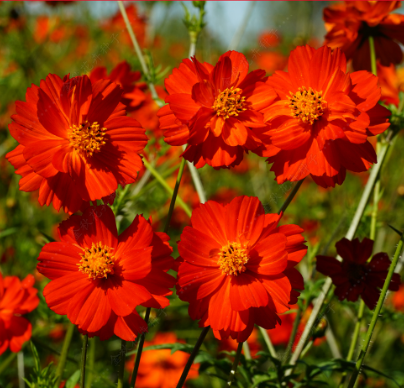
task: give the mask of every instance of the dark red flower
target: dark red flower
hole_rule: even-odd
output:
[[[288,72],[277,71],[265,82],[276,91],[278,97],[265,111],[265,120],[269,127],[262,131],[258,128],[255,133],[262,140],[262,146],[253,151],[260,155],[269,157],[268,162],[273,164],[271,170],[275,172],[277,182],[298,181],[310,175],[316,183],[324,187],[336,186],[344,181],[347,170],[358,172],[366,171],[377,161],[376,154],[367,138],[381,133],[389,127],[388,118],[391,112],[378,104],[381,95],[377,77],[365,71],[346,73],[346,62],[344,54],[338,49],[333,51],[326,46],[316,49],[302,45],[291,52],[288,64]]]
[[[175,279],[167,273],[174,261],[170,255],[172,250],[168,243],[169,237],[164,233],[153,232],[151,224],[140,215],[136,216],[132,224],[118,236],[113,212],[107,205],[87,208],[82,216],[73,216],[60,224],[58,230],[61,241],[49,243],[44,246],[38,258],[39,262],[37,268],[40,273],[52,280],[45,288],[43,293],[49,307],[57,314],[64,315],[84,333],[106,339],[114,334],[125,340],[133,341],[138,334],[147,330],[147,326],[136,310],[137,306],[164,308],[169,304],[168,295],[173,293],[169,290],[175,285]]]
[[[391,12],[400,7],[400,1],[345,1],[331,6],[324,9],[324,19],[328,32],[325,38],[325,44],[332,48],[340,48],[345,54],[348,59],[353,59],[353,66],[355,70],[371,70],[370,61],[370,56],[369,37],[372,36],[374,40],[376,55],[382,65],[387,66],[400,63],[403,57],[399,43],[404,44],[404,15],[398,14],[391,14]]]
[[[160,109],[159,114],[161,128],[165,130],[164,136],[167,143],[174,146],[189,144],[182,157],[194,163],[197,168],[203,167],[206,163],[216,168],[227,168],[237,165],[242,161],[244,152],[258,147],[260,143],[253,132],[255,128],[265,127],[263,111],[277,97],[271,87],[264,83],[265,77],[265,70],[258,70],[248,73],[249,65],[244,55],[235,51],[228,51],[220,57],[218,62],[214,67],[207,63],[200,63],[194,56],[192,60],[186,59],[165,81],[165,86],[169,94],[166,98],[167,105]]]
[[[8,347],[13,352],[19,352],[25,342],[30,340],[32,331],[32,324],[25,318],[21,316],[28,313],[37,307],[39,303],[39,299],[37,296],[37,290],[33,288],[34,278],[32,275],[28,275],[22,282],[15,276],[8,276],[3,278],[0,272],[0,356]]]
[[[376,305],[380,295],[379,288],[383,287],[387,274],[391,262],[387,253],[376,253],[368,263],[368,259],[372,256],[373,245],[373,241],[365,237],[361,243],[358,238],[351,241],[345,238],[336,243],[337,253],[343,258],[342,263],[333,257],[321,256],[317,256],[317,270],[326,276],[330,276],[333,282],[336,287],[335,294],[340,300],[356,301],[360,296],[368,307],[372,310]],[[391,281],[388,289],[394,291],[399,290],[400,280],[400,275],[395,273]]]

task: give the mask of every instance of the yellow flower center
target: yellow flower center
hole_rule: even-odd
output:
[[[81,272],[88,274],[88,277],[94,280],[98,278],[107,278],[108,274],[114,274],[114,264],[115,260],[113,255],[111,253],[113,249],[105,245],[100,242],[96,243],[98,244],[92,243],[91,248],[84,248],[84,253],[80,254],[81,258],[80,262],[77,264]]]
[[[229,243],[220,249],[219,253],[219,257],[218,264],[223,274],[228,275],[232,275],[237,276],[238,274],[246,271],[245,265],[249,259],[246,248],[239,243],[235,242]]]
[[[245,98],[241,96],[242,90],[238,88],[230,87],[232,88],[227,88],[222,92],[217,97],[212,108],[216,112],[217,116],[222,116],[225,120],[231,116],[238,116],[238,114],[246,110],[245,105],[246,105]]]
[[[73,125],[71,128],[70,139],[70,143],[76,151],[79,151],[85,153],[87,157],[91,157],[95,153],[100,152],[101,146],[105,144],[104,138],[107,128],[104,127],[100,128],[100,125],[96,122],[90,123],[87,121],[78,125]]]
[[[323,99],[322,95],[322,91],[318,92],[313,90],[311,87],[308,89],[303,86],[294,94],[290,91],[291,97],[288,97],[289,101],[289,105],[295,118],[299,119],[303,122],[312,124],[321,117],[327,104]]]

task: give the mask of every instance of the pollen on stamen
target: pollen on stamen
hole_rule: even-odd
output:
[[[84,248],[82,253],[79,254],[81,258],[80,262],[76,264],[78,265],[80,271],[88,275],[88,277],[94,280],[97,279],[107,278],[109,275],[114,275],[114,269],[115,259],[112,254],[113,248],[104,245],[100,242],[97,243],[92,243],[91,248]]]
[[[237,116],[244,111],[247,110],[246,105],[245,96],[241,96],[242,90],[239,88],[230,87],[232,88],[227,88],[222,92],[217,97],[212,108],[216,113],[217,116],[221,116],[225,119],[227,119],[231,116]]]
[[[245,246],[239,243],[235,242],[228,242],[228,244],[222,247],[219,252],[218,256],[219,256],[218,264],[223,274],[236,276],[247,270],[245,265],[249,259],[247,250]]]
[[[87,121],[78,125],[72,125],[70,129],[70,143],[76,151],[84,153],[87,157],[91,157],[93,154],[101,151],[101,148],[105,143],[104,137],[107,130],[108,129],[104,127],[100,127],[97,121],[91,124]]]
[[[322,116],[327,105],[326,101],[324,100],[322,95],[322,91],[318,92],[314,90],[310,87],[309,89],[303,86],[294,94],[290,92],[289,102],[289,106],[294,117],[301,120],[302,122],[312,124]]]

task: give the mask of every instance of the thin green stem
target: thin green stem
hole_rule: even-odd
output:
[[[379,174],[376,181],[373,193],[373,204],[371,216],[370,234],[370,238],[371,240],[375,240],[376,235],[377,219],[378,210],[378,206],[380,195],[380,174]],[[381,148],[380,147],[380,143],[378,141],[377,145],[377,149]]]
[[[227,385],[230,386],[231,386],[235,378],[235,376],[241,356],[241,352],[243,345],[243,344],[241,341],[238,345],[234,362],[233,363],[228,379]]]
[[[376,54],[375,49],[374,40],[373,36],[369,36],[370,57],[371,61],[371,68],[372,72],[376,77],[377,75],[377,71]]]
[[[143,348],[145,337],[145,332],[141,334],[137,351],[134,367],[130,384],[130,387],[133,388],[135,387],[136,380],[139,367]],[[147,308],[144,319],[146,323],[146,325],[148,324],[151,308]]]
[[[259,328],[259,329],[264,340],[268,348],[269,352],[273,358],[278,358],[276,351],[266,330],[264,328],[260,327]]]
[[[168,214],[166,223],[164,228],[164,232],[167,233],[169,228],[170,223],[174,208],[176,199],[177,197],[180,184],[184,169],[185,163],[185,159],[183,158],[181,162],[180,167],[178,172],[175,186],[173,192]]]
[[[352,388],[354,387],[360,370],[366,355],[370,342],[372,335],[385,299],[387,292],[389,286],[402,250],[404,245],[404,235],[402,235],[396,249],[395,253],[386,278],[377,304],[375,309],[363,344],[360,352],[359,357],[356,363],[354,371],[349,382],[348,388]]]
[[[310,340],[308,344],[306,346],[302,352],[301,357],[303,358],[311,348],[313,346],[314,340]]]
[[[145,166],[157,180],[166,190],[171,196],[173,195],[174,191],[162,177],[156,169],[145,159],[143,160]],[[191,216],[192,212],[188,205],[177,195],[177,201],[178,203],[183,209],[190,218]]]
[[[293,325],[291,335],[287,345],[286,352],[286,354],[284,358],[284,362],[285,364],[288,362],[293,346],[296,337],[299,324],[301,320],[302,314],[302,310],[300,306],[298,306],[298,308],[295,319]]]
[[[363,317],[364,310],[365,304],[361,298],[360,302],[357,319],[355,326],[353,335],[348,354],[346,360],[350,362],[353,358],[354,354],[357,344]],[[347,374],[346,370],[342,375],[340,383],[338,388],[343,388],[346,378]]]
[[[93,337],[95,338],[89,339],[89,350],[88,359],[89,359],[87,368],[86,388],[91,388],[92,383],[94,376],[94,365],[95,361],[96,345],[96,337]]]
[[[13,352],[12,352],[4,361],[0,366],[0,375],[1,375],[3,371],[7,369],[8,367],[14,360],[17,356],[17,353]]]
[[[245,357],[247,360],[251,360],[252,358],[251,359],[251,354],[249,346],[246,340],[244,343],[243,341],[243,350]]]
[[[195,358],[206,336],[210,329],[210,326],[208,326],[203,329],[195,345],[193,350],[188,359],[184,369],[178,383],[176,388],[182,388],[185,383],[187,376]]]
[[[124,6],[122,1],[118,1],[118,5],[126,26],[134,47],[136,53],[142,68],[143,72],[147,79],[148,85],[153,99],[159,104],[159,98],[156,91],[154,84],[149,80],[149,70],[144,59],[142,52],[135,35],[127,15],[126,10]]]
[[[88,335],[84,335],[83,342],[81,364],[80,386],[80,388],[84,388],[85,386],[85,375],[86,359],[88,343]]]
[[[295,195],[298,191],[304,180],[304,178],[296,183],[291,192],[281,207],[278,212],[278,214],[285,211],[293,199]]]
[[[74,330],[75,327],[76,326],[69,322],[67,330],[65,336],[63,344],[62,350],[57,368],[56,373],[57,378],[56,382],[56,386],[59,386],[62,379],[63,374],[65,367],[67,356]]]
[[[249,20],[252,14],[253,9],[255,5],[256,1],[250,1],[247,9],[244,15],[244,18],[240,26],[234,35],[230,44],[228,48],[228,50],[236,50],[243,36]]]
[[[187,164],[190,171],[193,182],[199,198],[200,203],[202,203],[202,204],[206,202],[206,195],[198,172],[195,166],[191,162],[187,161]],[[186,146],[184,144],[183,149],[185,152]]]
[[[126,342],[125,340],[121,340],[121,348],[120,361],[118,373],[118,379],[117,388],[123,388],[124,382],[125,361],[126,349]]]

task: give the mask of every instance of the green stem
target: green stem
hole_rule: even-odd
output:
[[[371,68],[372,72],[376,77],[377,75],[377,70],[376,55],[375,51],[374,40],[373,36],[369,36],[370,57],[371,61]]]
[[[246,340],[244,343],[243,341],[243,349],[245,357],[247,360],[251,360],[252,358],[251,359],[251,354],[249,346]]]
[[[135,387],[136,380],[139,367],[143,348],[145,337],[145,333],[142,333],[140,337],[139,343],[136,356],[135,363],[133,371],[131,380],[130,385],[131,388]],[[147,308],[144,319],[146,323],[147,324],[148,324],[151,308]]]
[[[366,355],[369,346],[373,331],[377,322],[378,318],[386,296],[388,288],[390,284],[392,278],[404,244],[404,235],[402,235],[396,249],[393,259],[391,264],[386,278],[377,304],[373,314],[371,322],[367,331],[366,337],[361,349],[358,360],[357,360],[354,371],[352,375],[349,383],[348,388],[354,388],[361,367]]]
[[[354,332],[346,360],[350,362],[353,358],[354,353],[357,345],[358,340],[363,317],[364,310],[365,304],[361,298],[360,302],[357,319],[354,330]],[[346,370],[342,375],[340,385],[339,383],[339,388],[343,388],[346,378],[347,374]]]
[[[67,330],[65,336],[63,344],[62,350],[57,368],[56,373],[57,378],[56,382],[56,386],[59,386],[62,379],[63,374],[65,367],[67,357],[74,330],[75,327],[76,326],[69,322]]]
[[[153,166],[145,159],[143,159],[145,167],[146,167],[157,180],[166,190],[171,196],[173,195],[174,191],[167,183]],[[183,209],[190,218],[192,213],[192,212],[188,205],[177,195],[177,199],[178,203]]]
[[[302,314],[302,310],[300,306],[298,306],[298,308],[295,319],[293,325],[291,335],[289,341],[287,345],[285,358],[284,359],[284,364],[285,362],[286,364],[289,359],[294,343],[296,337],[299,324],[301,320]]]
[[[142,68],[144,74],[145,74],[152,97],[156,102],[159,106],[159,98],[156,91],[154,84],[149,80],[149,72],[141,50],[127,15],[126,10],[124,6],[122,1],[118,1],[118,5],[126,26],[134,47],[136,53]]]
[[[84,388],[85,386],[85,373],[86,359],[88,343],[88,335],[84,335],[83,342],[82,354],[81,363],[81,367],[80,384],[80,388]]]
[[[189,168],[192,179],[199,198],[200,203],[202,203],[202,204],[206,202],[206,195],[198,172],[196,168],[192,162],[187,161],[188,168]],[[183,149],[185,152],[186,146],[187,145],[183,145]]]
[[[376,236],[377,216],[378,210],[378,206],[380,195],[380,174],[379,174],[376,181],[373,193],[373,204],[371,218],[370,234],[370,238],[371,240],[375,240]],[[381,148],[379,147],[380,143],[378,141],[377,144],[377,149]]]
[[[92,383],[94,376],[94,364],[95,360],[96,344],[96,337],[95,337],[89,340],[89,354],[88,356],[89,360],[87,368],[87,373],[86,384],[87,388],[91,388]]]
[[[12,352],[4,361],[0,366],[0,375],[1,375],[3,371],[7,369],[8,367],[14,360],[17,356],[17,353],[13,352]]]
[[[235,376],[241,356],[241,351],[244,343],[240,342],[237,349],[235,359],[232,366],[228,379],[227,385],[230,386],[231,386],[234,380]]]
[[[251,16],[253,9],[255,5],[256,1],[251,1],[244,15],[244,18],[240,26],[233,37],[233,38],[228,48],[228,50],[236,50],[243,36],[249,20]]]
[[[166,223],[164,228],[164,232],[167,233],[169,228],[170,223],[174,208],[176,199],[177,197],[180,184],[184,169],[185,163],[185,159],[183,158],[181,162],[180,167],[178,172],[175,186],[173,192],[168,214]]]
[[[302,359],[303,358],[311,348],[314,342],[315,341],[311,340],[309,342],[304,349],[301,354]]]
[[[185,383],[187,376],[195,358],[207,334],[210,329],[210,326],[208,326],[203,329],[195,345],[183,371],[179,381],[176,388],[182,388]]]
[[[278,212],[278,214],[285,211],[293,199],[295,195],[299,189],[302,184],[304,180],[304,178],[296,183],[291,192],[281,207]]]
[[[121,351],[119,368],[118,375],[118,381],[117,388],[123,388],[124,382],[125,361],[126,349],[126,342],[125,340],[121,340]]]
[[[268,348],[269,352],[273,358],[278,358],[277,355],[276,351],[273,345],[267,332],[264,328],[260,327],[259,328],[259,329],[264,340]]]

